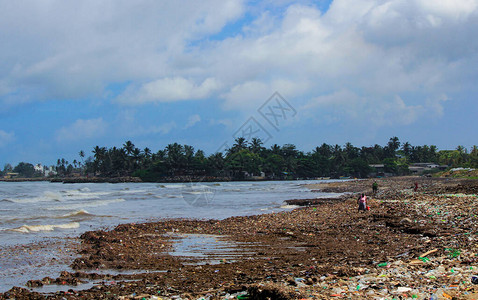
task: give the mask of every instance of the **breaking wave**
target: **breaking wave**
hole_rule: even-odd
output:
[[[12,229],[9,230],[12,231],[23,233],[27,233],[45,231],[52,231],[56,229],[56,228],[61,229],[72,229],[79,228],[80,224],[77,222],[74,222],[70,223],[61,224],[45,225],[24,225],[20,227]]]
[[[63,199],[62,195],[60,193],[56,192],[45,191],[42,196],[29,198],[8,199],[3,199],[9,202],[18,203],[30,203],[43,202],[56,201],[54,202],[62,201]]]
[[[183,194],[199,195],[204,194],[213,194],[213,192],[209,191],[187,191],[182,193]]]
[[[301,207],[297,205],[293,205],[285,204],[283,205],[281,205],[280,208],[285,209],[295,209]]]
[[[81,200],[82,199],[97,199],[103,196],[111,195],[113,193],[111,192],[89,192],[88,188],[87,187],[85,191],[84,189],[70,190],[62,191],[63,194],[69,199]]]
[[[165,185],[164,188],[169,188],[176,189],[185,188],[186,186],[187,185],[179,184],[168,184],[170,185]]]
[[[87,207],[92,207],[105,206],[111,204],[120,202],[124,202],[125,200],[121,198],[117,198],[119,199],[101,200],[83,203],[77,203],[68,205],[56,206],[47,208],[47,210],[81,210]]]
[[[93,214],[91,214],[85,210],[84,209],[80,209],[80,210],[75,211],[64,215],[58,218],[67,218],[76,217],[89,216],[93,216]]]

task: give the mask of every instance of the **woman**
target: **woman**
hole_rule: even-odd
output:
[[[367,198],[364,193],[362,193],[358,200],[358,205],[359,203],[358,210],[358,211],[362,211],[360,210],[366,211],[366,202]]]

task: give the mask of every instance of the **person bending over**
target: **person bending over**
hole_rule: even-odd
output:
[[[358,200],[358,211],[366,211],[366,204],[367,198],[364,193],[362,193]]]

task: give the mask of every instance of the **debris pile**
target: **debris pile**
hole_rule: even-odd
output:
[[[447,179],[423,178],[378,179],[379,191],[369,199],[370,211],[357,211],[356,192],[371,192],[372,180],[347,182],[323,187],[329,191],[352,192],[338,201],[329,201],[313,207],[313,201],[303,203],[305,207],[286,212],[244,217],[234,217],[223,220],[164,220],[152,223],[121,225],[110,231],[88,232],[81,236],[82,244],[81,251],[71,267],[81,271],[74,273],[63,272],[57,279],[30,280],[30,288],[42,284],[57,284],[60,280],[72,286],[70,290],[47,295],[21,288],[15,288],[1,295],[0,299],[21,298],[80,299],[95,298],[118,299],[365,299],[478,299],[478,243],[476,182]],[[223,259],[214,261],[214,257],[203,260],[171,255],[177,234],[200,234],[215,235],[239,245],[233,260]],[[84,290],[75,290],[75,284],[93,280],[94,286]],[[414,191],[414,182],[419,184],[419,191]]]

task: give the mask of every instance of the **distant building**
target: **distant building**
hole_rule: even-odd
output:
[[[372,170],[369,175],[372,177],[383,176],[381,177],[385,176],[385,169],[384,164],[370,164],[369,166]]]
[[[45,167],[44,170],[45,168],[44,175],[46,177],[53,176],[57,175],[57,173],[53,166],[49,166],[51,167]]]
[[[3,178],[8,179],[10,179],[18,177],[19,173],[11,172],[7,172],[3,177]]]
[[[39,173],[43,175],[44,175],[44,170],[45,172],[44,168],[41,163],[34,165],[34,171]]]
[[[57,175],[57,173],[54,167],[52,166],[49,167],[45,166],[44,167],[41,163],[37,163],[39,164],[34,165],[34,171],[40,174],[45,177],[47,177]]]
[[[409,166],[409,169],[412,175],[420,175],[428,171],[437,170],[445,170],[449,167],[446,165],[439,165],[435,163],[414,163]]]

